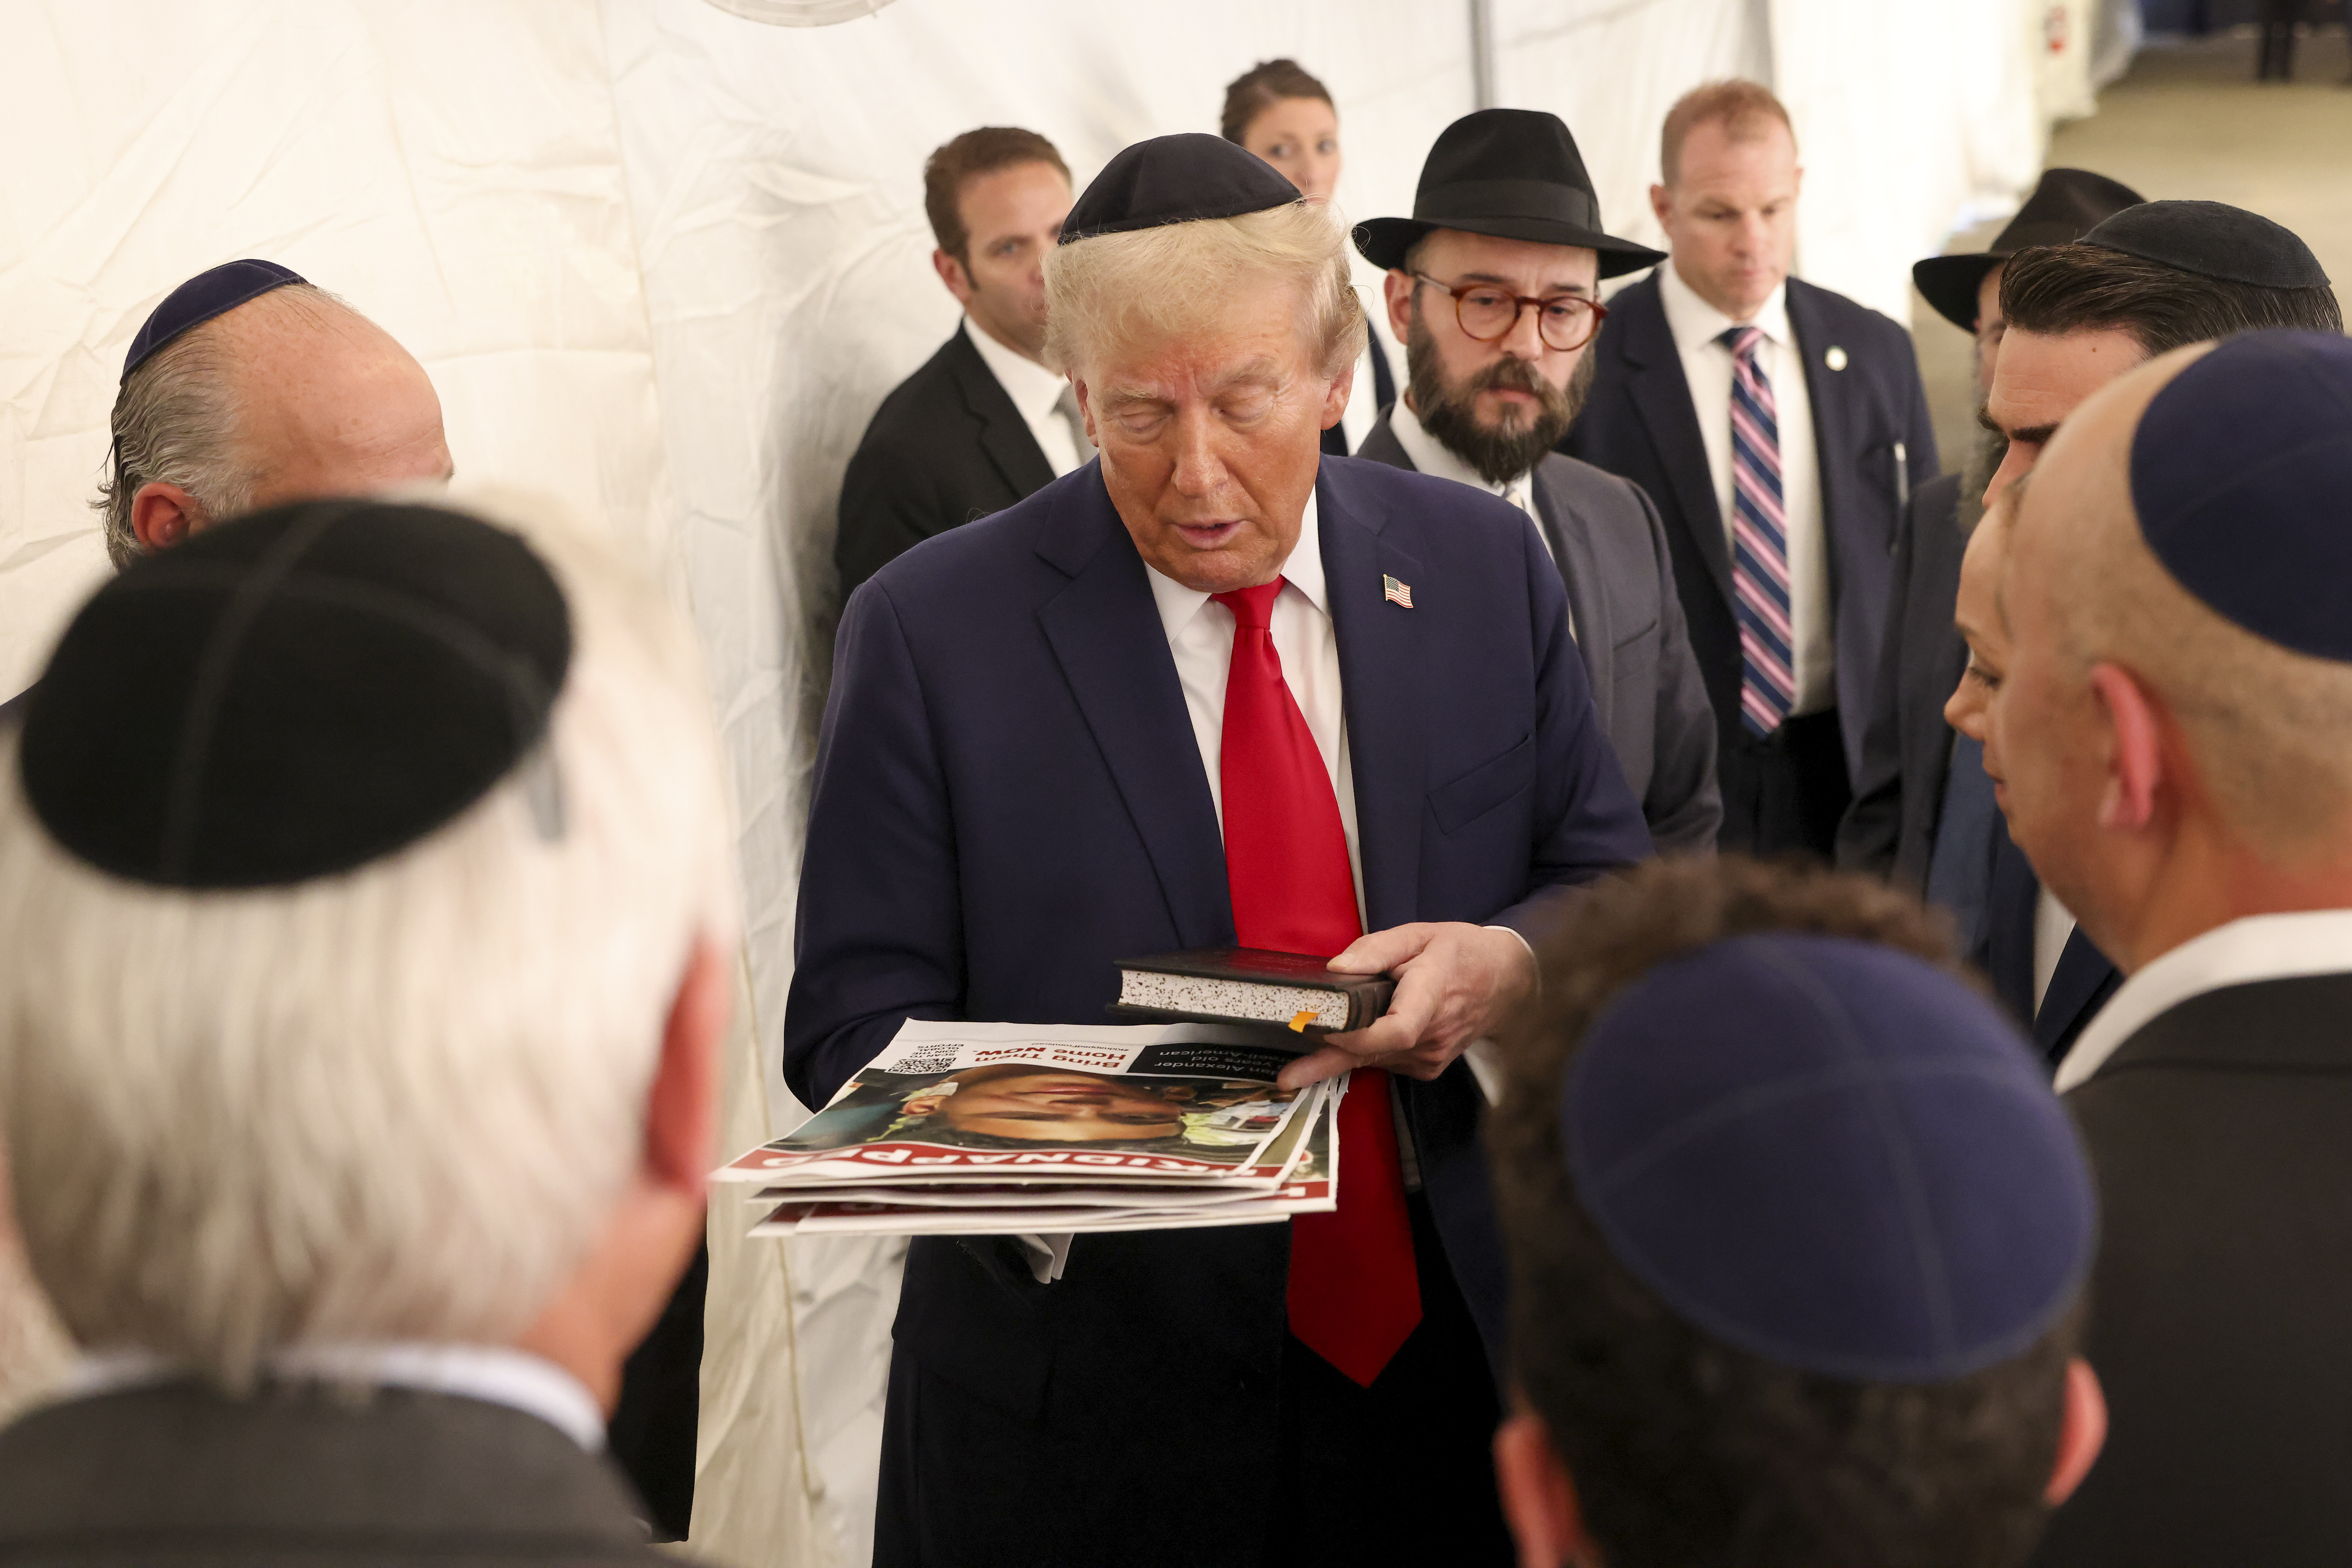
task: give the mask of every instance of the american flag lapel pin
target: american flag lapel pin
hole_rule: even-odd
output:
[[[1413,607],[1411,588],[1394,576],[1383,574],[1384,599],[1409,610]]]

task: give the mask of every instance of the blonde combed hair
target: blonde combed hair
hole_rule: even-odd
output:
[[[199,892],[120,881],[68,855],[43,831],[23,795],[9,742],[0,746],[0,1103],[26,1254],[64,1321],[85,1346],[154,1351],[240,1389],[274,1348],[383,1339],[508,1343],[578,1267],[635,1167],[666,1019],[698,932],[726,942],[736,922],[718,744],[692,631],[649,579],[595,542],[504,499],[487,505],[444,501],[522,531],[564,586],[575,647],[547,742],[562,784],[563,832],[542,837],[520,778],[510,777],[439,831],[359,870],[276,889]]]
[[[1048,321],[1045,353],[1048,363],[1066,374],[1078,374],[1106,353],[1196,333],[1218,320],[1241,279],[1252,277],[1275,277],[1297,289],[1309,317],[1301,326],[1323,375],[1335,378],[1363,352],[1365,311],[1349,278],[1348,225],[1328,205],[1301,202],[1234,217],[1185,222],[1077,240],[1053,250],[1045,262]]]

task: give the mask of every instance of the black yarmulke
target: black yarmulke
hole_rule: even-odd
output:
[[[2268,330],[2231,338],[2182,371],[2149,402],[2133,438],[2128,467],[2133,503],[2147,546],[2181,587],[2226,619],[2284,647],[2315,658],[2352,663],[2352,525],[2347,522],[2352,496],[2352,339],[2315,332]]]
[[[192,889],[289,885],[359,868],[426,836],[483,796],[541,742],[572,655],[570,611],[548,566],[517,536],[461,513],[427,506],[338,499],[278,507],[205,531],[135,564],[99,590],[70,624],[33,694],[17,755],[32,810],[60,846],[100,870],[140,882]]]
[[[247,258],[218,265],[185,281],[160,302],[135,335],[127,354],[121,376],[125,380],[143,362],[184,332],[278,288],[308,281],[291,270],[270,261]]]
[[[1154,138],[1129,145],[1114,156],[1081,195],[1064,220],[1058,243],[1184,222],[1231,217],[1293,204],[1303,199],[1298,188],[1264,160],[1223,138],[1204,133],[1181,133]]]
[[[2084,234],[2081,243],[2116,250],[2179,270],[2212,279],[2275,289],[2326,287],[2330,282],[2315,256],[2297,236],[2282,226],[2246,210],[2211,201],[2163,200],[2126,207]]]

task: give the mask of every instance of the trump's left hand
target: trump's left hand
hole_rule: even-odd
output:
[[[1527,944],[1513,931],[1460,922],[1418,922],[1365,934],[1328,963],[1331,971],[1353,974],[1394,973],[1398,983],[1387,1014],[1366,1028],[1327,1036],[1321,1047],[1295,1060],[1280,1074],[1280,1087],[1293,1090],[1357,1068],[1378,1068],[1423,1080],[1436,1079],[1473,1040],[1489,1032],[1535,984],[1536,965]]]

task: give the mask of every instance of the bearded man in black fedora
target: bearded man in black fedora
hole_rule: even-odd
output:
[[[1981,923],[1997,809],[1976,742],[1956,735],[1943,710],[1967,662],[1967,647],[1953,624],[1963,546],[1982,513],[1985,489],[2007,446],[1999,430],[1986,429],[1957,471],[1930,481],[1916,490],[1895,559],[1892,605],[1854,800],[1840,826],[1835,857],[1841,868],[1875,872],[1929,897],[1954,915],[1965,937]],[[2075,242],[2104,219],[2144,199],[2121,183],[2085,170],[2048,169],[2013,218],[1984,250],[1922,258],[1912,268],[1916,288],[1939,316],[1975,337],[1977,403],[1989,396],[2005,322],[1999,300],[2007,260],[2027,247]]]
[[[1492,108],[1458,119],[1439,136],[1423,165],[1412,218],[1377,217],[1356,229],[1358,250],[1388,271],[1384,297],[1392,331],[1407,346],[1409,386],[1364,439],[1358,456],[1482,488],[1527,511],[1566,585],[1573,635],[1589,672],[1595,709],[1661,853],[1712,852],[1723,814],[1716,781],[1716,724],[1687,633],[1659,513],[1639,486],[1551,450],[1576,416],[1593,380],[1589,348],[1604,315],[1598,281],[1657,262],[1660,253],[1603,232],[1596,194],[1569,128],[1554,114]]]
[[[1693,643],[1717,716],[1723,848],[1761,854],[1800,850],[1827,859],[1855,782],[1890,601],[1892,558],[1911,493],[1938,473],[1933,431],[1911,340],[1900,325],[1841,296],[1790,277],[1801,171],[1787,110],[1768,89],[1751,81],[1722,81],[1694,89],[1665,117],[1653,208],[1668,239],[1669,260],[1616,296],[1594,346],[1594,392],[1562,450],[1641,485],[1661,510]]]

